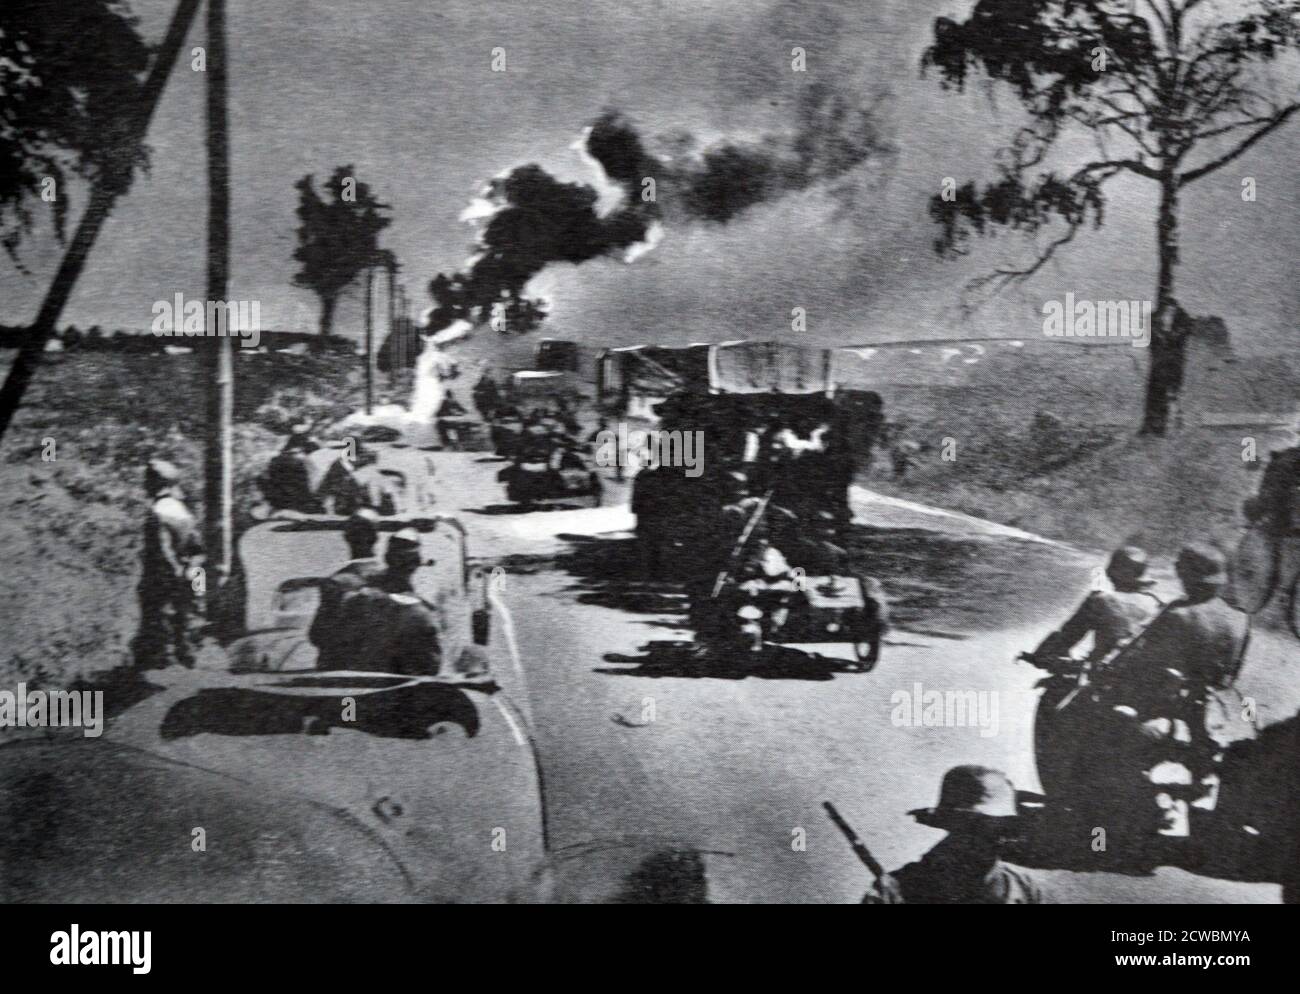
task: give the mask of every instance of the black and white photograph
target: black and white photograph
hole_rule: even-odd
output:
[[[1300,903],[1300,0],[0,0],[0,905],[50,905],[60,923],[21,951],[36,963],[160,975],[165,933],[118,931],[108,906],[462,904],[1052,904],[1112,906],[1087,944],[1099,963],[1227,969],[1261,963],[1237,910],[1174,919],[1125,906]],[[914,929],[871,912],[847,927],[886,944]],[[1005,939],[1004,926],[951,911],[948,926]],[[1043,911],[1017,928],[1047,936],[1063,920]]]

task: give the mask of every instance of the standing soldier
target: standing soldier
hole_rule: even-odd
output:
[[[1263,527],[1268,534],[1280,540],[1300,534],[1300,415],[1289,430],[1285,448],[1273,451],[1257,495],[1246,500],[1244,510],[1247,518]]]
[[[863,904],[1045,904],[1041,887],[1032,872],[1001,860],[1001,852],[1008,840],[1014,837],[1018,817],[1015,790],[1007,775],[999,771],[974,764],[952,768],[944,775],[938,807],[910,812],[919,823],[947,831],[948,835],[919,860],[881,877],[863,899]]]
[[[142,573],[139,588],[141,620],[135,647],[136,666],[141,669],[160,668],[176,663],[193,667],[194,660],[191,627],[195,619],[197,603],[193,570],[201,560],[202,546],[197,523],[185,503],[179,485],[180,471],[168,461],[151,460],[146,467],[145,488],[151,503],[145,520]]]

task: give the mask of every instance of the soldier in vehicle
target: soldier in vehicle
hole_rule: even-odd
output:
[[[440,443],[444,448],[452,444],[454,433],[454,427],[448,424],[446,420],[462,418],[466,415],[466,410],[455,396],[453,391],[448,389],[436,412],[437,421],[436,426]]]
[[[311,466],[308,456],[319,447],[311,438],[308,425],[296,425],[292,430],[281,451],[269,463],[261,482],[261,490],[272,510],[290,510],[306,513],[321,513],[320,501],[313,491]]]
[[[1091,634],[1093,642],[1087,660],[1094,663],[1105,659],[1117,647],[1137,635],[1158,613],[1162,603],[1149,589],[1154,583],[1143,578],[1147,568],[1147,554],[1141,547],[1125,546],[1113,551],[1105,570],[1112,587],[1110,591],[1093,590],[1061,628],[1049,635],[1027,659],[1042,668],[1059,673],[1068,665],[1073,672],[1074,667],[1064,661],[1079,644]]]
[[[493,419],[501,404],[500,393],[495,381],[488,370],[484,370],[480,378],[473,388],[471,394],[473,401],[481,416],[489,422]]]
[[[391,536],[385,551],[385,569],[373,576],[359,589],[343,594],[339,625],[352,633],[348,637],[356,641],[356,660],[352,668],[391,673],[433,675],[439,672],[442,660],[436,609],[416,594],[412,582],[416,571],[423,563],[419,533],[413,528],[403,528]]]
[[[145,488],[151,502],[146,518],[144,533],[142,574],[138,590],[141,614],[140,628],[135,645],[135,661],[139,668],[160,668],[174,663],[189,666],[194,664],[193,629],[199,607],[192,571],[201,561],[202,545],[196,521],[186,505],[179,484],[180,472],[173,464],[162,460],[151,460],[146,467]]]
[[[937,807],[910,812],[921,824],[944,830],[949,834],[920,859],[880,878],[863,899],[863,904],[1046,904],[1043,889],[1031,871],[1003,861],[1001,855],[1006,843],[1015,836],[1018,819],[1015,788],[1005,773],[976,764],[951,768],[944,776]]]
[[[318,609],[308,632],[308,638],[319,650],[317,667],[322,670],[347,669],[355,665],[356,648],[351,637],[357,633],[340,625],[342,601],[345,595],[359,590],[383,572],[384,566],[374,553],[378,537],[377,524],[380,516],[371,508],[362,508],[354,513],[344,525],[343,536],[349,548],[350,560],[321,583]]]
[[[357,438],[352,442],[353,452],[351,457],[346,453],[329,466],[320,487],[319,496],[326,512],[347,517],[362,508],[371,508],[383,516],[393,516],[402,510],[403,498],[392,481],[377,467],[378,455]]]

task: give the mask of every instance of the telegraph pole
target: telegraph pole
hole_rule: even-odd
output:
[[[372,414],[373,404],[373,385],[374,375],[372,299],[373,295],[373,264],[368,264],[366,270],[364,303],[365,351],[366,370],[365,379],[365,414]]]
[[[207,390],[207,436],[205,442],[205,544],[210,577],[215,571],[216,591],[209,584],[210,615],[224,613],[210,609],[220,598],[220,589],[230,575],[233,555],[232,506],[231,426],[233,411],[232,329],[227,326],[227,335],[216,335],[218,329],[206,328],[202,364]],[[229,260],[229,150],[228,145],[225,0],[207,0],[206,107],[208,172],[207,319],[216,318],[214,303],[227,300]]]

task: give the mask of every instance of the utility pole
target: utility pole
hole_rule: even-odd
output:
[[[203,370],[207,389],[205,457],[205,543],[210,576],[215,569],[216,591],[209,584],[210,616],[225,613],[212,608],[220,601],[220,590],[230,575],[233,557],[232,506],[231,426],[233,411],[233,371],[231,334],[217,335],[218,328],[205,328]],[[214,303],[226,301],[229,263],[229,171],[225,15],[225,0],[207,0],[206,106],[208,171],[207,321],[217,318]]]
[[[396,280],[396,261],[390,258],[387,269],[387,339],[389,350],[389,376],[390,388],[396,381],[399,357],[404,358],[404,349],[401,342],[395,336],[395,326],[396,304],[395,298]]]
[[[366,270],[364,302],[365,350],[366,371],[365,378],[365,414],[372,414],[373,404],[373,392],[374,370],[372,308],[373,286],[373,264],[368,264]]]

